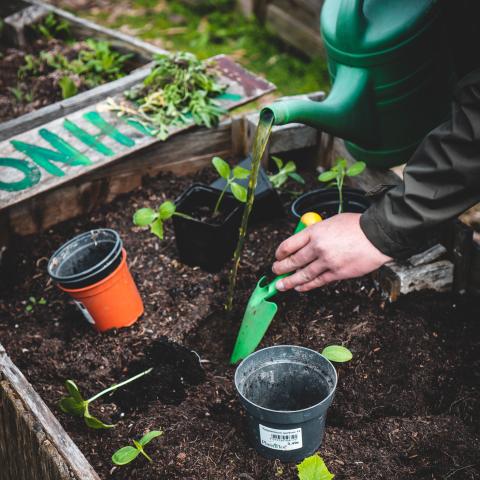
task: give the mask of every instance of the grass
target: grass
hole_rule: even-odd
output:
[[[203,1],[202,8],[195,8],[186,5],[177,0],[131,0],[127,2],[111,3],[120,11],[95,9],[91,10],[88,15],[95,20],[112,28],[122,28],[147,41],[153,41],[169,50],[185,50],[193,52],[202,59],[221,53],[229,54],[250,70],[264,76],[278,86],[278,93],[284,95],[304,93],[328,89],[328,78],[325,61],[320,58],[310,60],[289,49],[262,25],[255,20],[242,17],[235,9],[232,0],[217,0]]]

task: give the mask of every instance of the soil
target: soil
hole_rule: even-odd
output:
[[[103,479],[155,480],[292,480],[297,478],[296,467],[261,458],[248,446],[245,433],[245,418],[233,387],[234,368],[227,363],[247,299],[259,277],[269,271],[276,246],[293,231],[294,221],[289,217],[251,228],[240,270],[234,312],[230,319],[221,308],[226,295],[229,265],[216,275],[179,263],[171,225],[167,225],[166,238],[162,243],[146,230],[132,226],[132,213],[143,205],[153,207],[176,196],[194,181],[209,181],[207,173],[179,179],[166,174],[148,182],[144,187],[84,217],[66,222],[39,236],[18,239],[5,257],[0,299],[0,340]],[[480,479],[480,329],[478,301],[459,300],[447,294],[424,293],[406,296],[394,304],[387,304],[369,277],[331,285],[308,294],[288,293],[277,296],[278,312],[261,345],[296,344],[319,350],[329,344],[344,344],[353,351],[353,361],[338,366],[339,382],[334,402],[328,413],[325,439],[319,452],[337,479]],[[48,278],[45,265],[53,251],[73,236],[94,227],[107,227],[119,230],[129,256],[129,264],[145,303],[145,315],[130,328],[98,334],[83,319],[67,297]],[[104,421],[118,424],[111,431],[90,431],[81,420],[62,413],[58,406],[65,379],[74,379],[85,396],[89,396],[152,365],[152,376],[93,404],[92,413]],[[113,467],[110,458],[113,452],[152,429],[162,429],[165,435],[152,441],[145,449],[155,461],[150,464],[141,456],[129,466]],[[47,305],[36,304],[30,314],[25,308],[29,297],[46,297]]]
[[[62,93],[59,81],[65,76],[64,72],[57,70],[43,63],[40,69],[36,72],[29,72],[19,75],[19,71],[25,64],[26,54],[37,58],[42,51],[54,55],[62,54],[69,60],[75,59],[80,51],[88,46],[83,41],[71,43],[58,39],[46,39],[40,38],[32,41],[31,45],[25,49],[0,47],[0,123],[12,119],[62,100]],[[79,93],[89,89],[82,76],[70,74],[68,76],[73,80]]]

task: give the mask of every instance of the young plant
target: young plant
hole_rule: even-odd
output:
[[[121,466],[126,465],[130,463],[137,458],[139,454],[142,454],[149,462],[153,462],[149,455],[145,452],[144,448],[150,441],[159,436],[163,435],[163,431],[151,431],[145,434],[139,441],[133,440],[133,446],[126,446],[121,448],[115,452],[112,456],[112,462],[116,465]]]
[[[112,428],[116,425],[106,424],[89,413],[89,405],[96,400],[106,394],[114,391],[121,387],[126,385],[150,373],[153,369],[151,368],[118,384],[115,384],[100,392],[87,400],[84,399],[79,390],[77,385],[71,380],[67,380],[65,383],[66,390],[68,391],[69,395],[60,400],[59,405],[62,411],[71,415],[83,418],[87,426],[94,429],[107,429]]]
[[[70,77],[66,76],[61,78],[60,78],[58,82],[62,92],[62,98],[65,99],[69,98],[77,94],[78,93],[78,89],[75,83]]]
[[[272,156],[272,158],[277,166],[278,172],[268,177],[270,182],[275,189],[279,189],[286,183],[289,178],[303,185],[305,184],[305,180],[296,172],[297,168],[295,163],[292,161],[288,161],[285,165],[283,160],[278,157]]]
[[[212,158],[212,163],[218,174],[227,182],[218,199],[215,206],[213,216],[217,216],[219,212],[222,200],[229,186],[232,192],[232,193],[237,200],[243,203],[245,203],[247,199],[247,189],[238,183],[236,181],[248,178],[251,172],[249,170],[239,166],[234,167],[232,170],[227,162],[217,156]]]
[[[347,362],[351,360],[353,356],[351,352],[345,347],[337,345],[331,345],[324,348],[322,352],[322,355],[332,362],[341,363]]]
[[[164,239],[164,222],[175,216],[184,217],[182,218],[193,219],[190,216],[176,211],[176,205],[171,201],[164,201],[156,211],[150,208],[141,208],[134,213],[133,222],[136,226],[145,227],[149,226],[152,233],[162,240]]]
[[[35,297],[31,296],[28,300],[25,310],[26,314],[27,313],[33,312],[36,305],[46,305],[47,301],[44,297],[41,297],[38,301]]]
[[[330,480],[334,478],[334,475],[330,473],[323,459],[317,454],[311,456],[304,459],[301,463],[297,465],[298,475],[299,480]]]
[[[48,40],[61,37],[69,37],[70,33],[70,23],[64,19],[60,19],[53,13],[49,13],[42,22],[35,27],[35,28],[42,36]]]
[[[353,163],[349,168],[346,160],[342,158],[339,158],[331,169],[320,174],[318,180],[322,182],[329,182],[327,186],[334,186],[337,188],[339,195],[339,206],[338,213],[343,213],[343,190],[344,180],[346,176],[349,177],[357,176],[363,172],[366,166],[364,162],[360,161]]]

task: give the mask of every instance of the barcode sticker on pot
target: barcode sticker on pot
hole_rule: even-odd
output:
[[[279,430],[259,424],[260,436],[260,440],[262,445],[268,448],[283,451],[293,450],[302,448],[303,444],[302,435],[302,429],[300,428],[285,430]]]

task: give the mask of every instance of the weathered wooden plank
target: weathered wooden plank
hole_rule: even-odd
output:
[[[56,119],[38,129],[23,133],[7,142],[0,143],[1,156],[20,160],[33,171],[21,175],[18,163],[5,165],[0,177],[0,209],[7,208],[106,165],[113,164],[127,155],[137,153],[147,147],[161,144],[159,139],[133,127],[115,114],[106,110],[106,102],[102,102],[93,108],[89,106],[78,111],[69,116]],[[221,74],[221,82],[228,86],[227,95],[218,100],[226,110],[245,103],[273,90],[274,85],[247,72],[225,56],[221,55],[214,58]],[[102,145],[103,150],[101,153],[65,129],[65,121],[72,123],[90,135],[90,141],[94,136]],[[172,128],[170,133],[174,134],[193,127],[192,123]],[[59,149],[59,143],[63,143],[63,148],[68,151],[61,156],[58,152],[51,154],[52,147]],[[51,150],[48,158],[36,158],[47,154],[47,150],[38,150],[38,147]],[[28,184],[19,184],[25,178]],[[24,144],[35,145],[32,154],[32,147]],[[122,96],[116,101],[125,101]],[[208,135],[205,129],[203,134]]]
[[[319,27],[312,28],[311,16],[306,13],[301,20],[295,16],[303,12],[298,9],[293,9],[273,3],[268,5],[266,16],[266,23],[267,27],[274,31],[277,36],[290,45],[310,57],[322,56],[326,56],[324,45],[319,32]]]
[[[383,292],[391,302],[396,301],[400,295],[404,295],[412,292],[424,290],[432,290],[440,292],[450,291],[452,287],[454,270],[453,263],[448,260],[441,260],[436,262],[420,265],[413,267],[409,265],[404,265],[392,262],[380,268],[376,274],[376,278]]]
[[[9,16],[4,19],[4,36],[14,45],[20,47],[25,47],[28,45],[28,41],[26,33],[26,28],[38,22],[44,18],[48,12],[44,7],[37,5],[31,5]]]
[[[98,475],[46,405],[21,372],[12,362],[0,344],[0,459],[1,463],[0,476],[1,480],[30,480],[34,479],[49,480],[99,480]]]
[[[468,290],[469,282],[471,279],[471,270],[474,250],[473,235],[473,230],[470,226],[466,225],[460,221],[456,221],[453,228],[453,238],[452,253],[454,268],[453,288],[455,293],[463,296]]]

